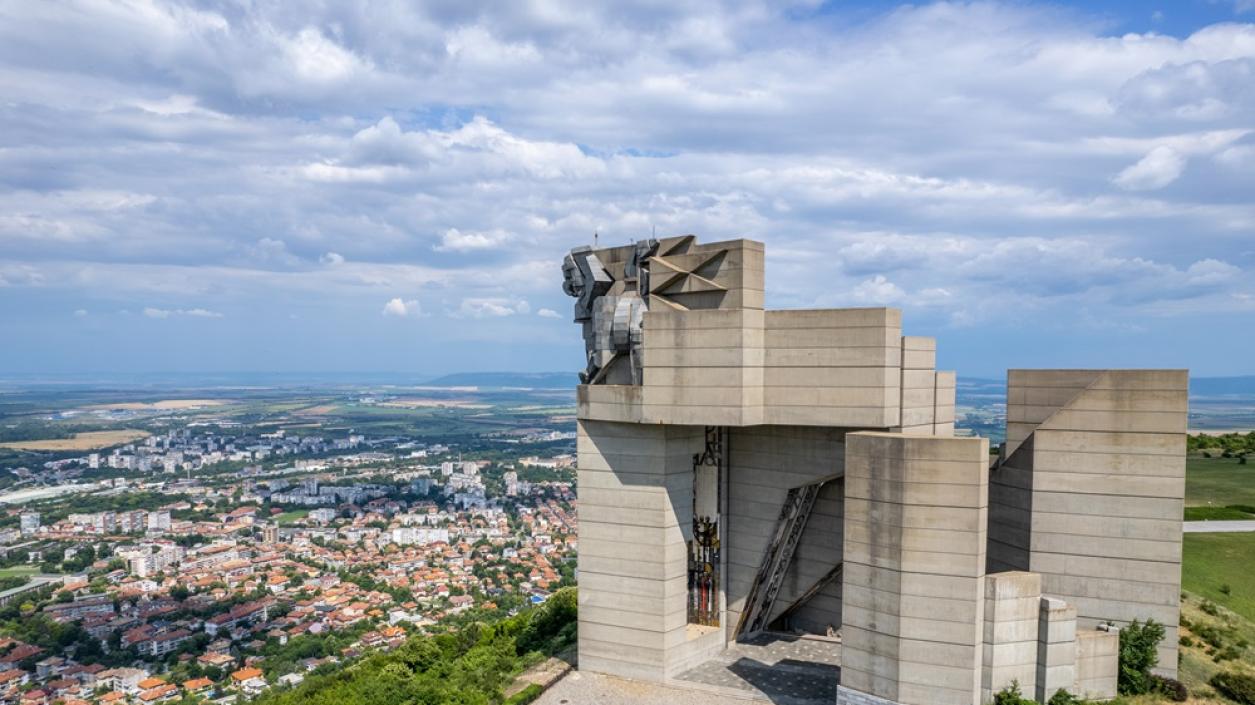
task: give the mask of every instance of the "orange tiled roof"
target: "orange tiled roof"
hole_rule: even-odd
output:
[[[241,682],[260,677],[264,674],[260,669],[252,667],[240,669],[231,674],[231,678],[237,682]]]

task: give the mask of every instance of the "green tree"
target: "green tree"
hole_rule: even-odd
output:
[[[1155,681],[1150,671],[1158,664],[1157,647],[1166,634],[1164,626],[1152,619],[1143,623],[1136,620],[1131,624],[1121,630],[1119,634],[1119,659],[1118,690],[1123,695],[1138,695],[1150,693],[1155,689]]]

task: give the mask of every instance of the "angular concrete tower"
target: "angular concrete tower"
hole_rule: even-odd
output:
[[[701,244],[691,235],[604,249],[577,248],[564,260],[564,290],[576,299],[575,320],[582,325],[588,360],[578,390],[580,669],[637,679],[668,682],[740,641],[775,630],[841,637],[841,671],[837,702],[976,705],[1016,679],[1028,694],[1065,689],[1101,696],[1116,666],[1108,647],[1115,631],[1094,631],[1100,621],[1154,617],[1175,631],[1179,571],[1185,384],[1184,372],[1012,372],[1008,443],[1000,464],[985,439],[954,436],[955,375],[936,371],[933,339],[902,335],[900,310],[885,308],[764,311],[764,245],[746,240]],[[1114,577],[1099,561],[1123,553],[1128,574]],[[1162,670],[1175,672],[1175,637],[1163,650]],[[1074,543],[1061,526],[1078,518]]]

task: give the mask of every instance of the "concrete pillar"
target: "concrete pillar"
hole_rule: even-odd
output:
[[[898,425],[891,430],[913,435],[934,435],[937,377],[935,370],[936,340],[930,337],[912,336],[902,336],[901,394],[900,399],[901,415]]]
[[[846,449],[842,682],[838,691],[838,703],[866,702],[866,696],[909,705],[972,705],[979,701],[984,607],[984,578],[988,464],[988,440],[861,432],[846,435]]]
[[[1066,690],[1075,694],[1077,678],[1076,669],[1077,650],[1076,635],[1076,609],[1060,599],[1044,596],[1040,602],[1036,688],[1036,697],[1039,702],[1045,702],[1059,690]]]
[[[1104,700],[1114,698],[1117,694],[1119,638],[1119,629],[1113,629],[1109,631],[1093,630],[1082,630],[1077,632],[1076,637],[1077,650],[1076,655],[1077,695],[1083,699]]]
[[[1041,598],[1041,579],[1039,575],[1027,572],[1014,571],[987,575],[985,581],[983,665],[982,674],[982,702],[991,702],[993,694],[1016,682],[1024,693],[1033,693],[1036,687],[1038,654],[1038,632]]]
[[[633,678],[660,681],[671,675],[692,648],[687,626],[687,538],[691,532],[693,497],[693,453],[702,450],[703,428],[654,426],[580,420],[577,439],[580,498],[579,568],[580,574],[579,644],[581,669]]]
[[[933,435],[950,436],[954,435],[955,409],[956,400],[957,378],[956,371],[937,371],[935,377],[934,420]]]

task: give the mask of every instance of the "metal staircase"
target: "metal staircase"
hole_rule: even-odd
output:
[[[774,532],[750,591],[736,631],[737,636],[764,630],[768,625],[772,610],[814,506],[816,499],[826,480],[789,489]]]
[[[838,563],[829,572],[803,593],[779,614],[773,622],[773,628],[783,625],[786,630],[790,627],[790,621],[793,616],[816,595],[829,586],[841,579],[843,572],[843,563]]]

